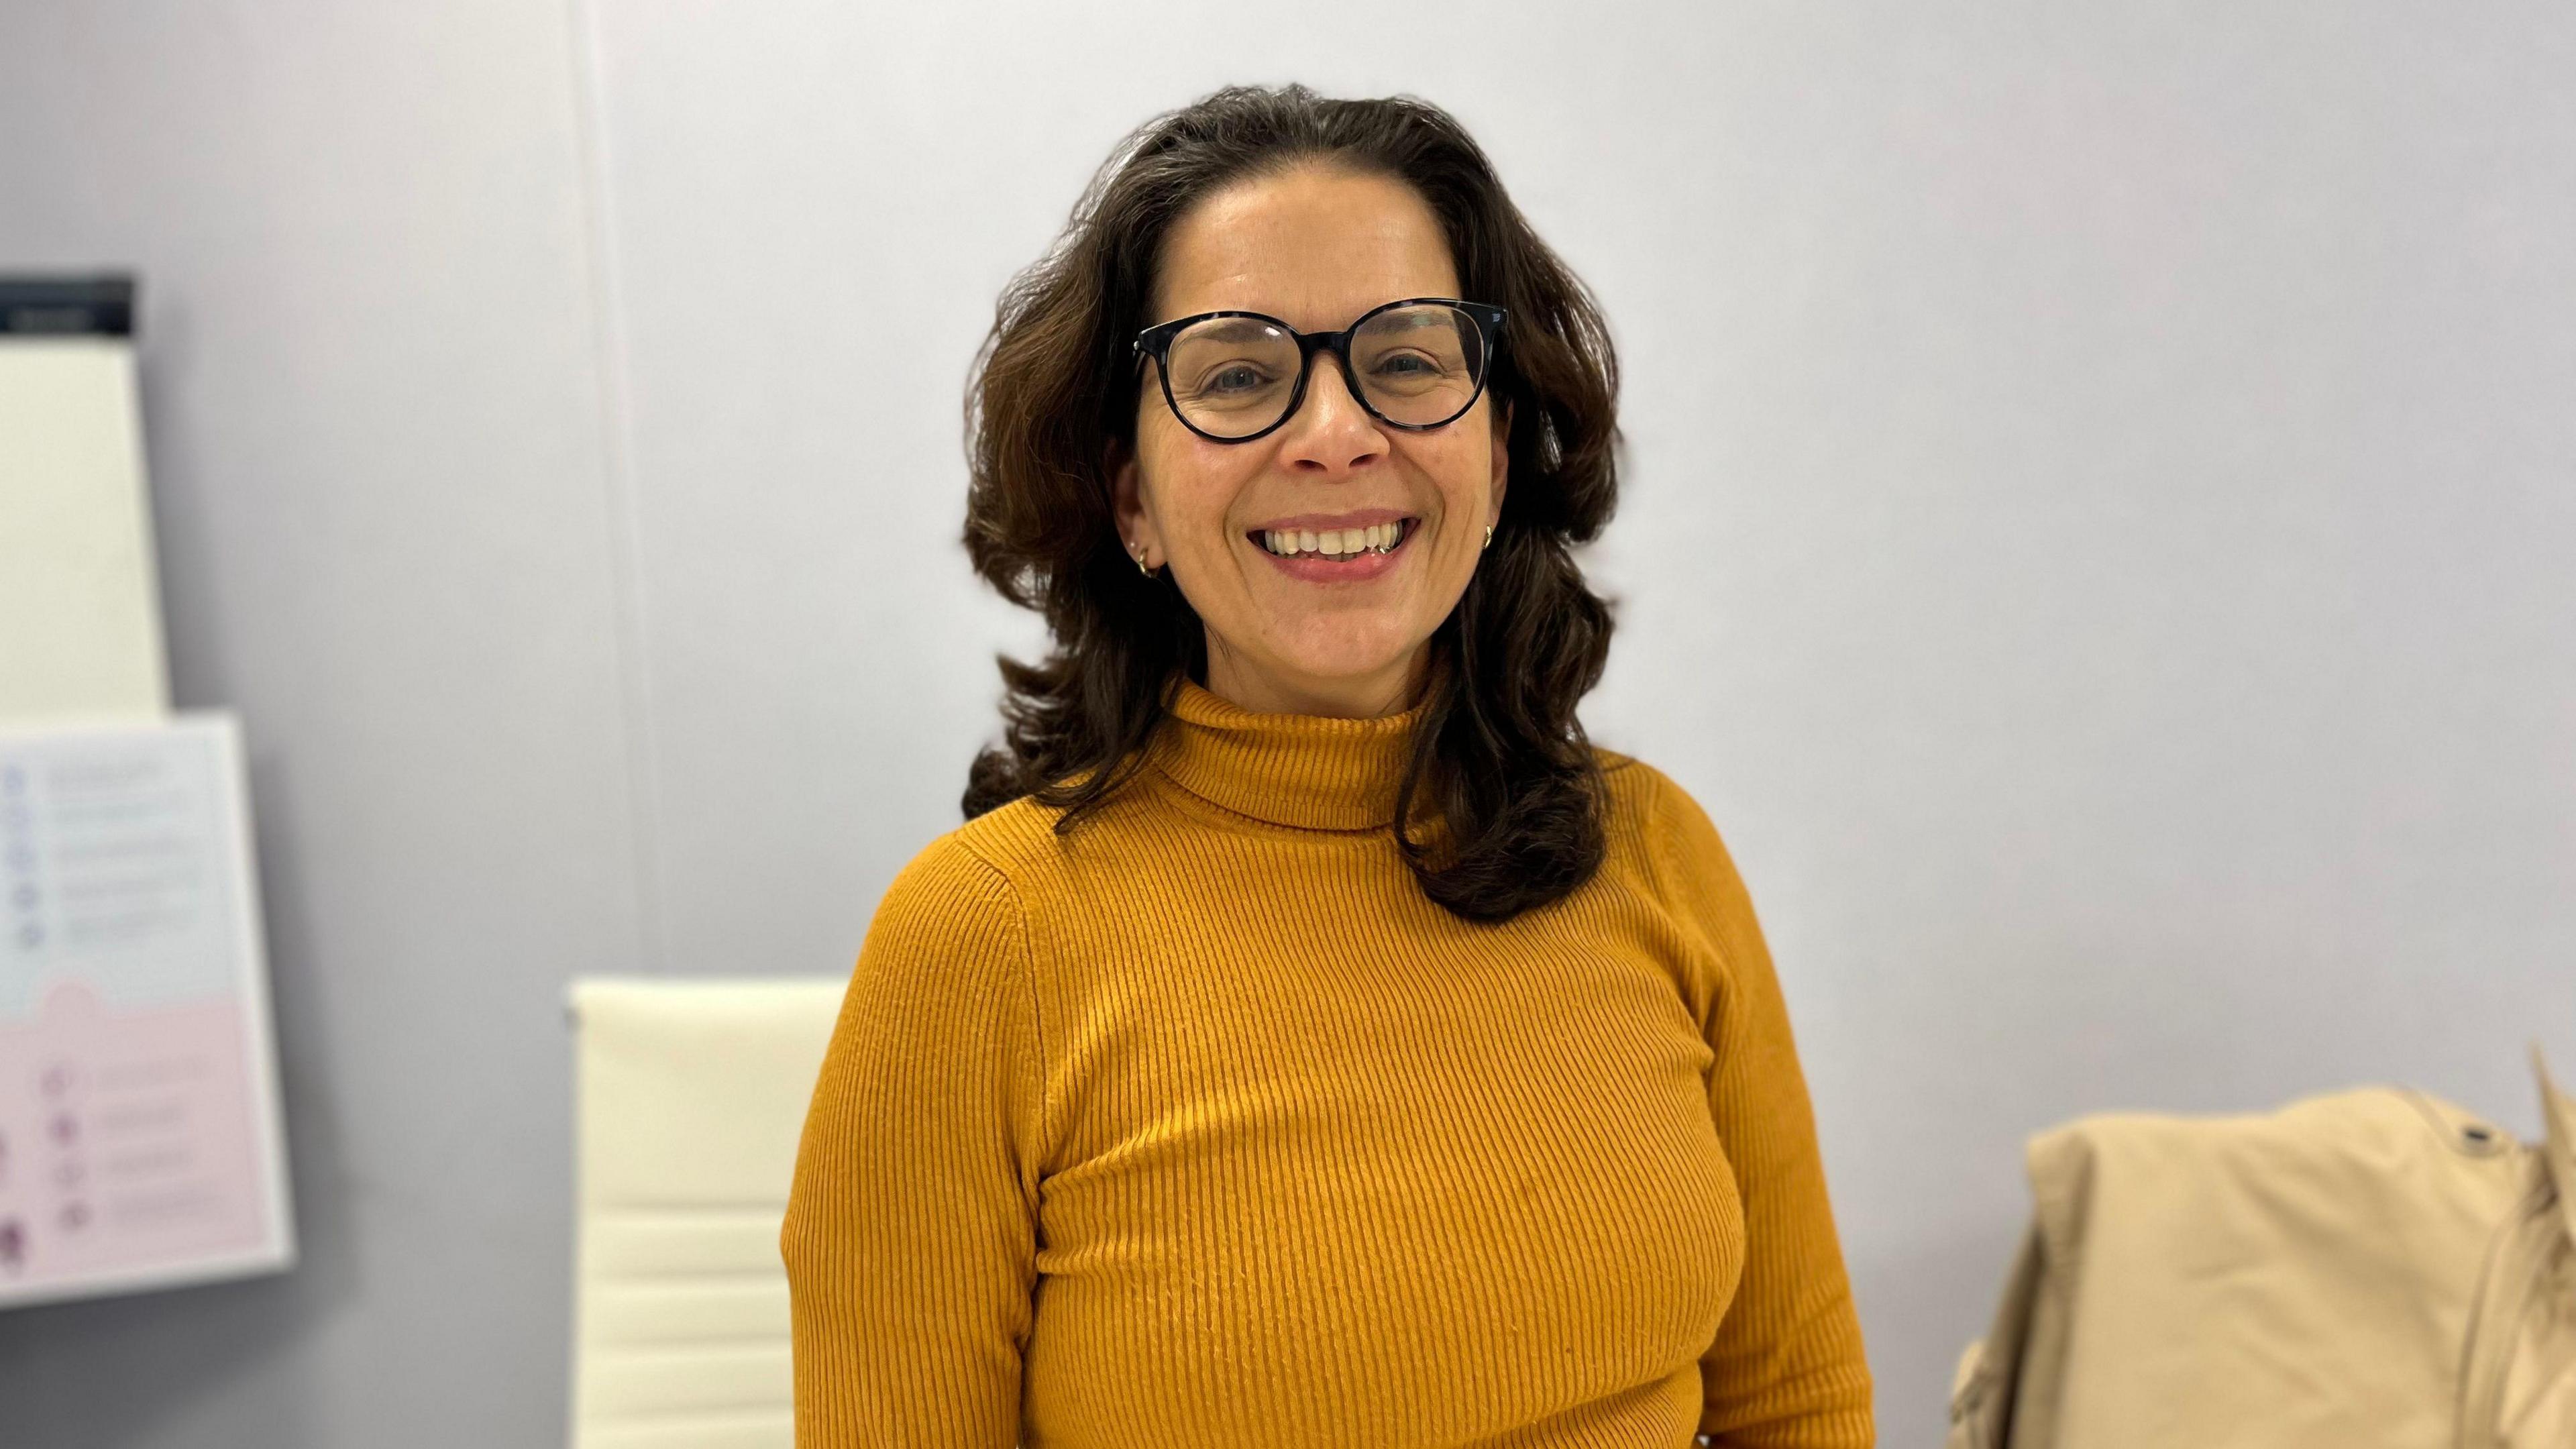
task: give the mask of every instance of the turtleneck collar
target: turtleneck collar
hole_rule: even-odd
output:
[[[1428,711],[1425,704],[1399,714],[1365,719],[1253,712],[1229,703],[1181,674],[1166,696],[1166,718],[1149,745],[1148,760],[1179,787],[1228,811],[1284,826],[1325,830],[1362,830],[1390,825],[1414,727]]]

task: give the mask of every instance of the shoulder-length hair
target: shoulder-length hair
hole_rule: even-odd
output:
[[[1175,669],[1205,677],[1204,627],[1169,575],[1143,577],[1123,547],[1111,510],[1115,459],[1133,448],[1140,375],[1128,343],[1146,325],[1165,236],[1198,201],[1233,183],[1318,161],[1406,182],[1425,199],[1443,227],[1465,297],[1506,307],[1510,321],[1487,386],[1511,411],[1506,492],[1494,535],[1458,605],[1433,635],[1434,681],[1399,790],[1394,836],[1427,897],[1465,919],[1497,921],[1562,898],[1592,877],[1603,857],[1606,788],[1575,708],[1603,673],[1612,621],[1568,552],[1606,524],[1616,500],[1616,358],[1592,294],[1527,224],[1478,146],[1451,115],[1414,97],[1339,101],[1293,86],[1224,89],[1150,121],[1129,135],[1092,180],[1055,246],[1007,286],[970,378],[965,417],[971,480],[964,539],[976,570],[1010,601],[1043,614],[1055,648],[1037,664],[1002,657],[1004,742],[975,759],[962,803],[969,818],[1024,795],[1061,811],[1054,828],[1066,832],[1140,769]]]

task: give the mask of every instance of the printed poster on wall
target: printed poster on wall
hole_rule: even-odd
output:
[[[293,1239],[239,727],[228,712],[186,712],[161,721],[0,727],[0,1307],[242,1276],[291,1266]]]

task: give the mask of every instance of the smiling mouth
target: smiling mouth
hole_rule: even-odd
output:
[[[1280,558],[1306,558],[1338,561],[1392,553],[1410,536],[1418,520],[1408,517],[1386,524],[1339,530],[1261,530],[1246,535],[1257,546]]]

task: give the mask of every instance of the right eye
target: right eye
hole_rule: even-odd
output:
[[[1220,367],[1205,375],[1197,391],[1204,396],[1219,397],[1256,390],[1267,385],[1270,380],[1262,370],[1247,362],[1238,362]]]

